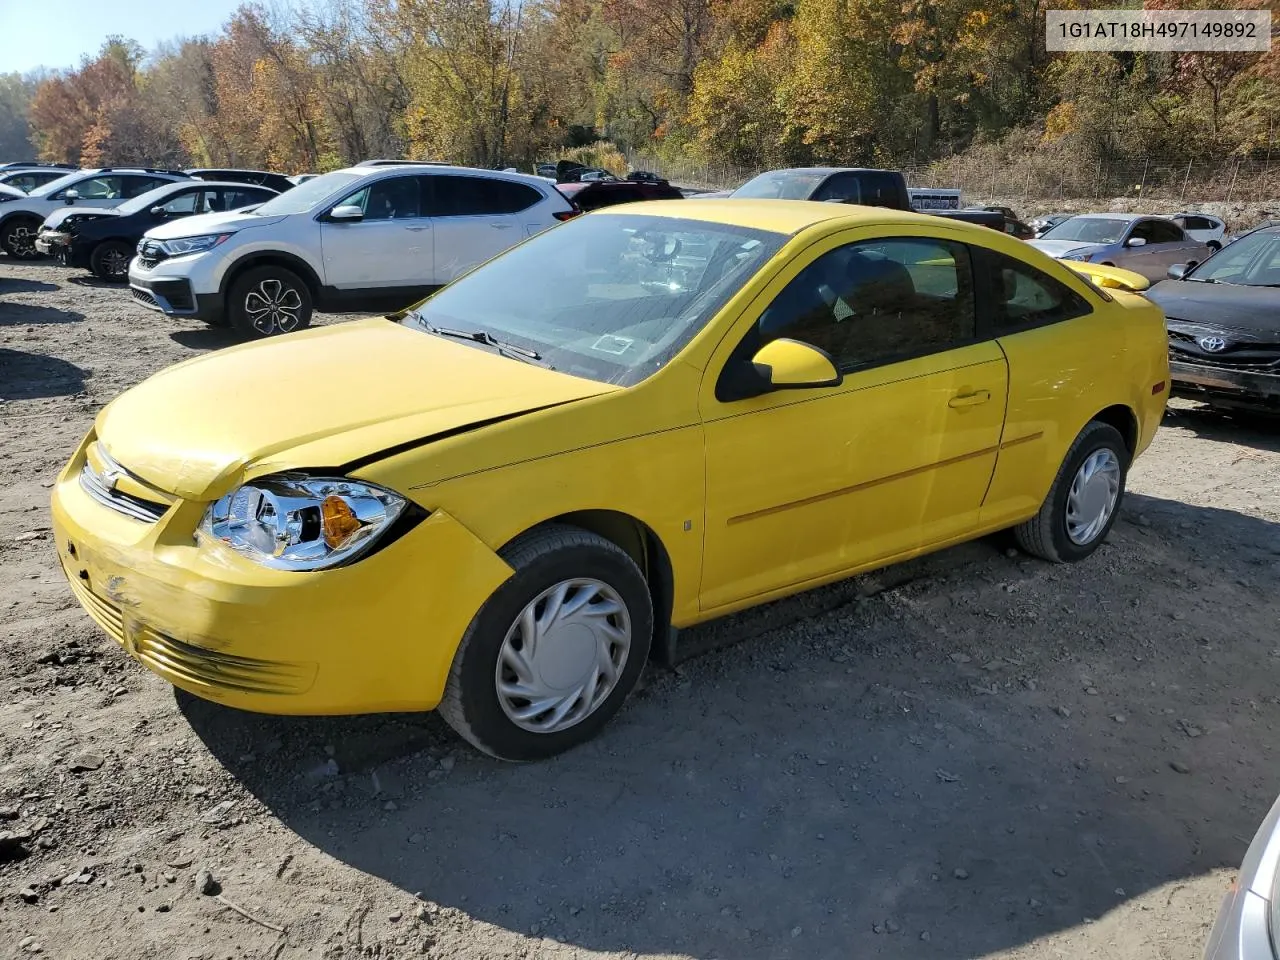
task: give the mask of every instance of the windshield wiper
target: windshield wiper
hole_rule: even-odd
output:
[[[1194,282],[1207,283],[1215,284],[1221,282],[1212,278],[1204,277],[1184,276],[1182,279]]]
[[[469,340],[494,347],[500,355],[528,362],[537,363],[542,360],[542,355],[536,351],[518,346],[496,338],[486,330],[467,331],[451,328],[435,326],[419,317],[419,321],[429,333],[441,336]]]

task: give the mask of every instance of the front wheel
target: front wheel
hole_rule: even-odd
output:
[[[229,297],[228,314],[230,325],[244,337],[263,338],[302,329],[309,325],[313,309],[311,293],[306,284],[295,273],[274,265],[249,269],[232,284]]]
[[[39,254],[35,247],[35,242],[41,221],[30,218],[17,216],[8,223],[0,234],[0,244],[9,255],[18,259],[35,259]]]
[[[97,244],[90,257],[90,268],[93,274],[100,279],[111,282],[121,282],[127,279],[129,266],[134,250],[132,246],[121,241],[112,240]]]
[[[1121,433],[1108,424],[1092,420],[1081,432],[1069,449],[1047,497],[1036,515],[1014,529],[1016,540],[1026,552],[1053,562],[1075,562],[1091,555],[1104,540],[1115,520],[1124,492],[1130,455]]]
[[[592,738],[610,720],[637,683],[649,653],[653,627],[652,604],[646,580],[632,558],[614,543],[572,525],[552,524],[522,535],[499,553],[515,572],[489,599],[471,622],[455,655],[439,712],[460,735],[484,752],[503,760],[530,761],[550,757]]]

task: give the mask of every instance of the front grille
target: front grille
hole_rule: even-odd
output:
[[[1171,341],[1195,343],[1196,339],[1193,335],[1180,331],[1170,330],[1168,333]]]
[[[135,287],[131,287],[130,290],[133,300],[151,309],[159,309],[159,305],[155,298],[148,291]]]
[[[168,255],[159,245],[153,241],[144,240],[139,242],[136,251],[139,263],[144,268],[149,270],[154,268],[160,261],[167,259]]]
[[[143,522],[154,523],[168,510],[168,504],[151,500],[119,490],[117,484],[126,479],[136,485],[143,485],[143,481],[134,476],[108,456],[99,442],[92,447],[79,476],[80,485],[88,495],[101,504],[117,512]],[[94,459],[100,464],[95,470]]]
[[[1208,354],[1201,351],[1183,350],[1171,344],[1170,359],[1212,368],[1256,371],[1262,373],[1280,373],[1280,358],[1275,351],[1242,351],[1226,354]]]
[[[118,609],[90,591],[85,583],[79,577],[68,575],[68,581],[77,600],[96,623],[116,641],[123,644],[125,636],[122,617]]]
[[[269,661],[247,658],[214,651],[182,642],[147,628],[142,628],[136,633],[133,653],[144,665],[181,686],[209,687],[258,694],[294,694],[303,692],[311,686],[316,672],[315,664]]]

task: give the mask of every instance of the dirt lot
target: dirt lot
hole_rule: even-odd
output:
[[[1121,521],[1096,557],[1077,567],[1054,567],[1014,553],[998,537],[724,621],[687,635],[695,645],[715,648],[673,672],[658,670],[599,741],[550,764],[505,766],[465,750],[433,715],[290,721],[236,713],[186,698],[127,659],[72,602],[52,552],[46,499],[54,476],[104,401],[160,367],[226,343],[220,333],[141,312],[124,292],[53,267],[0,260],[0,690],[0,883],[0,956],[79,958],[593,957],[792,958],[1197,958],[1231,871],[1280,785],[1280,591],[1280,436],[1184,407],[1172,411],[1153,448],[1134,470]]]

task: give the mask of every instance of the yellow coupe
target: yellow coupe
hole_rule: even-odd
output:
[[[73,591],[94,619],[144,665],[191,693],[240,708],[291,715],[438,709],[460,734],[488,754],[519,761],[549,756],[592,737],[622,705],[651,653],[680,628],[1010,526],[1026,550],[1052,561],[1079,561],[1098,547],[1114,521],[1130,463],[1150,442],[1163,413],[1169,376],[1162,313],[1112,275],[1107,290],[1023,243],[979,226],[880,209],[791,201],[686,200],[628,205],[580,218],[527,241],[398,316],[332,326],[205,355],[161,372],[108,404],[58,480],[52,500],[57,549]]]

